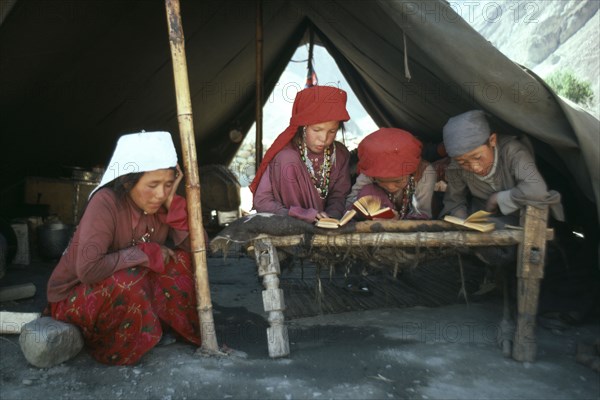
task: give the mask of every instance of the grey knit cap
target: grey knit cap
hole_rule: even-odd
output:
[[[443,128],[443,136],[444,144],[447,154],[451,157],[455,157],[463,155],[480,146],[486,143],[491,133],[491,129],[483,111],[479,110],[472,110],[450,118]]]

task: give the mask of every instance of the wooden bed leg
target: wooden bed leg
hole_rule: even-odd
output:
[[[524,211],[524,231],[523,242],[519,244],[518,253],[517,278],[517,323],[512,356],[515,360],[523,362],[531,362],[535,361],[537,345],[535,335],[535,329],[538,306],[540,283],[544,273],[544,263],[546,244],[546,233],[548,213],[548,207],[538,208],[527,206]]]
[[[512,356],[513,342],[515,334],[515,324],[512,316],[509,283],[510,278],[509,273],[506,268],[502,268],[503,300],[503,318],[500,324],[500,328],[501,334],[499,339],[503,354],[504,357],[509,358]]]
[[[265,312],[269,313],[268,319],[270,326],[267,330],[268,346],[269,356],[273,358],[282,357],[289,355],[289,340],[287,328],[284,323],[284,313],[285,307],[283,290],[279,288],[279,281],[280,267],[276,249],[268,239],[261,239],[254,242],[255,257],[258,268],[258,275],[263,278],[263,284],[265,288],[262,293]]]

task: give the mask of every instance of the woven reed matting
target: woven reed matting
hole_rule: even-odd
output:
[[[371,294],[370,296],[346,290],[344,272],[340,267],[331,278],[328,270],[321,270],[321,296],[317,295],[318,280],[316,276],[318,268],[313,264],[305,264],[303,272],[301,265],[294,265],[293,269],[282,271],[280,278],[280,286],[284,291],[286,307],[285,314],[286,319],[290,319],[327,314],[383,308],[424,306],[432,307],[465,302],[464,296],[460,294],[461,282],[458,259],[434,261],[420,264],[416,269],[404,270],[395,280],[389,271],[379,271],[360,278],[368,283]],[[473,295],[479,288],[485,274],[485,269],[482,265],[463,259],[463,268],[468,300],[473,301],[479,297]]]

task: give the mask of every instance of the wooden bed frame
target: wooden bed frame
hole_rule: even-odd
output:
[[[516,229],[502,229],[485,233],[462,229],[443,221],[376,221],[360,222],[356,224],[356,233],[344,234],[327,233],[313,235],[310,243],[311,247],[334,247],[342,249],[349,246],[405,247],[410,248],[425,247],[446,247],[507,246],[518,245],[517,262],[517,316],[515,333],[509,355],[517,361],[531,362],[535,360],[537,345],[535,335],[535,329],[539,295],[540,282],[544,274],[546,241],[553,239],[554,231],[547,228],[548,208],[535,208],[528,205],[521,214],[521,226]],[[276,249],[304,243],[305,235],[293,235],[289,236],[266,236],[253,240],[254,251],[259,276],[263,278],[263,302],[270,326],[267,330],[269,356],[274,358],[287,356],[290,352],[288,334],[284,316],[285,304],[283,290],[279,288],[280,267]],[[384,231],[373,233],[370,224],[378,224]],[[417,226],[421,229],[425,225],[441,231],[417,231]]]

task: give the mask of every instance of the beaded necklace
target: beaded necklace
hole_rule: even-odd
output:
[[[394,201],[394,194],[388,194],[388,198],[395,204],[399,207],[399,219],[404,219],[411,210],[410,209],[412,202],[412,198],[414,194],[415,190],[415,182],[414,175],[411,175],[406,186],[401,192],[401,197],[398,202]]]
[[[331,167],[333,163],[332,160],[332,151],[329,147],[324,150],[324,157],[323,162],[317,173],[316,173],[312,162],[308,156],[308,151],[304,137],[298,147],[301,158],[307,168],[308,172],[315,187],[321,199],[325,199],[328,194],[330,179]],[[333,160],[335,157],[335,142],[333,145]]]

